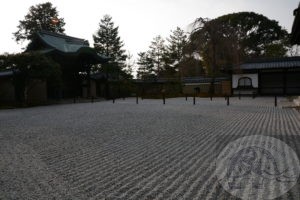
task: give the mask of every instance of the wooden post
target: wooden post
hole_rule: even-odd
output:
[[[230,98],[231,97],[227,96],[227,106],[231,105],[230,104]]]
[[[165,92],[166,92],[164,88],[161,90],[163,100],[163,104],[165,104]]]
[[[185,99],[187,102],[188,98],[187,94],[185,94],[185,95]]]
[[[193,105],[195,105],[196,101],[195,94],[193,96]]]
[[[241,94],[240,91],[238,95],[240,101],[241,98]]]
[[[113,105],[115,102],[115,97],[113,97]]]
[[[275,95],[275,101],[274,104],[275,102],[275,107],[277,107],[277,95]]]
[[[211,102],[213,98],[211,94],[210,98]]]
[[[138,95],[136,93],[136,104],[140,103],[138,101]]]

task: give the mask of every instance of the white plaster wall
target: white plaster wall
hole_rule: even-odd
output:
[[[258,88],[258,74],[233,74],[232,77],[232,88],[234,89],[238,87],[238,80],[243,77],[247,77],[251,78],[253,87],[256,88]]]
[[[293,101],[296,106],[300,106],[300,95],[299,97],[293,100]]]

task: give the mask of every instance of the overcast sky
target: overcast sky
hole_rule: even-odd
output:
[[[119,33],[125,44],[125,49],[130,51],[135,57],[138,52],[147,50],[150,43],[155,36],[160,35],[164,37],[169,36],[171,30],[173,30],[178,26],[184,29],[198,17],[203,17],[214,18],[228,13],[244,11],[253,11],[264,15],[271,19],[279,20],[279,24],[289,31],[290,33],[293,21],[293,10],[298,6],[299,0],[84,0],[48,0],[56,7],[59,12],[60,17],[64,18],[66,23],[65,32],[68,35],[86,39],[93,45],[92,35],[97,29],[101,18],[106,14],[111,15],[116,26],[119,26]],[[9,52],[9,53],[20,52],[23,45],[17,44],[13,39],[12,33],[17,30],[18,21],[23,19],[28,12],[30,6],[46,2],[42,0],[10,0],[6,1],[2,0],[0,8],[1,27],[0,48],[0,53]]]

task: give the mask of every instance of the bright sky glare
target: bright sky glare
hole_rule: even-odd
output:
[[[111,15],[116,26],[119,26],[119,33],[125,45],[125,49],[136,57],[137,52],[146,51],[152,40],[155,36],[160,35],[167,38],[170,34],[170,31],[175,29],[178,26],[186,30],[189,24],[199,17],[204,17],[213,18],[230,13],[244,11],[252,11],[267,16],[268,18],[277,20],[282,27],[286,28],[290,33],[294,17],[293,10],[298,7],[299,0],[88,0],[84,1],[64,0],[48,0],[56,7],[59,12],[60,17],[64,18],[66,23],[65,32],[68,35],[89,40],[91,47],[93,44],[92,35],[97,30],[100,20],[106,14]],[[16,27],[28,12],[30,6],[41,3],[48,2],[43,0],[11,0],[7,1],[3,1],[0,7],[0,15],[2,28],[0,34],[0,53],[8,52],[9,53],[20,52],[22,47],[26,44],[17,44],[13,39],[12,33],[16,31]]]

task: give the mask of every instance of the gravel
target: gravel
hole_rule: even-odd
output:
[[[139,100],[138,106],[133,98],[116,100],[115,105],[111,101],[57,105],[22,109],[0,110],[0,199],[129,199],[135,200],[158,199],[162,200],[173,199],[238,199],[225,191],[218,182],[214,173],[215,167],[215,159],[222,148],[230,142],[240,137],[250,135],[263,135],[277,137],[289,144],[299,155],[300,149],[300,117],[299,112],[293,109],[283,109],[280,104],[286,100],[282,98],[278,99],[279,106],[274,108],[274,98],[260,97],[254,99],[244,97],[240,100],[236,98],[230,98],[230,106],[226,106],[225,98],[215,98],[211,101],[204,98],[197,98],[194,106],[191,97],[187,101],[183,98],[166,99],[166,105],[160,100]],[[299,199],[300,184],[298,183],[286,194],[280,199]]]

